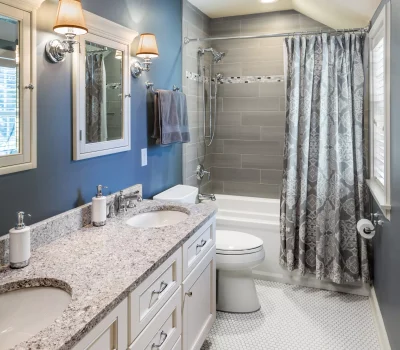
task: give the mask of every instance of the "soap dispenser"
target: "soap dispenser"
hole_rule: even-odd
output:
[[[9,231],[10,236],[9,241],[9,251],[10,267],[17,269],[25,267],[29,264],[30,259],[31,255],[31,250],[30,227],[25,225],[24,220],[25,212],[17,212],[17,222],[16,226]]]
[[[99,184],[97,187],[97,192],[96,197],[92,197],[92,222],[93,226],[100,227],[98,226],[103,226],[106,224],[107,212],[106,198],[107,197],[103,196],[102,190],[108,188]]]

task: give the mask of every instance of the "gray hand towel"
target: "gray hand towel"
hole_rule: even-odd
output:
[[[153,137],[157,139],[157,143],[164,145],[168,145],[174,143],[185,143],[190,142],[190,136],[188,122],[187,103],[185,94],[168,90],[157,90],[158,95],[155,96],[155,116]]]

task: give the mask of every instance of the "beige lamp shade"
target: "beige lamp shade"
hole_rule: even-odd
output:
[[[138,49],[136,54],[138,57],[147,58],[154,58],[159,56],[159,54],[155,35],[150,33],[145,33],[140,35],[140,37]]]
[[[88,31],[84,17],[83,12],[82,5],[80,0],[59,0],[59,2],[56,20],[55,26],[53,28],[54,31],[61,34],[69,34],[79,35],[86,34]]]

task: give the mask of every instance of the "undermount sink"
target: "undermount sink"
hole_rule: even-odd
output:
[[[50,287],[37,287],[33,288],[25,288],[0,294],[0,350],[4,350],[9,349],[33,336],[54,322],[60,316],[67,307],[71,300],[71,295],[61,289]]]
[[[136,215],[128,220],[126,223],[133,227],[144,228],[161,227],[165,226],[174,225],[183,221],[188,218],[188,214],[178,211],[173,211],[168,210],[164,211],[157,211],[144,213]]]

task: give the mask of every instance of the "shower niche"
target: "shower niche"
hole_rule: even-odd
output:
[[[79,49],[74,53],[73,64],[73,160],[79,160],[116,153],[128,151],[131,149],[131,134],[130,111],[131,101],[129,64],[131,43],[138,33],[89,12],[85,12],[85,16],[89,30],[89,34],[79,37]]]

